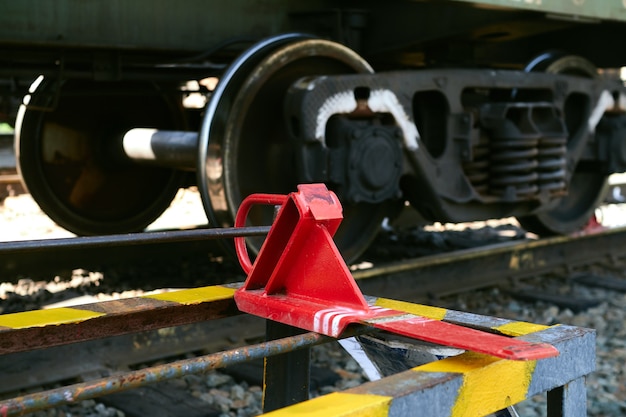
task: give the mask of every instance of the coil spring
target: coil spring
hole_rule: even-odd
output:
[[[516,201],[559,196],[566,193],[566,148],[567,136],[565,127],[555,108],[551,104],[539,103],[499,103],[487,105],[481,110],[482,124],[487,130],[489,134],[483,134],[480,141],[472,148],[473,158],[464,164],[465,174],[476,191],[483,196],[496,196],[505,201]]]
[[[481,136],[479,143],[472,147],[472,160],[464,162],[463,167],[466,176],[472,185],[476,192],[482,195],[487,195],[489,191],[489,152],[490,154],[488,138]]]
[[[542,138],[539,144],[538,165],[539,178],[538,180],[540,192],[546,192],[552,197],[565,195],[567,190],[566,177],[566,156],[567,150],[566,146],[567,138],[563,136],[561,137],[546,137]]]
[[[490,194],[501,196],[508,201],[530,198],[538,193],[539,188],[537,184],[539,177],[537,170],[539,164],[537,160],[538,151],[537,146],[539,141],[537,137],[520,137],[514,138],[502,137],[492,138],[490,149],[490,175],[489,186]]]

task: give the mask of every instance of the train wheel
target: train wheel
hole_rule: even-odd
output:
[[[546,211],[534,215],[517,218],[521,225],[527,230],[542,236],[566,234],[580,230],[586,225],[605,195],[607,179],[606,175],[590,170],[585,170],[584,166],[579,165],[575,169],[568,188],[568,194],[561,199],[556,206]],[[543,71],[555,74],[564,74],[581,77],[590,78],[597,78],[597,71],[594,65],[585,59],[577,56],[573,56],[550,52],[539,56],[532,61],[526,69],[528,71]]]
[[[588,222],[601,202],[606,188],[606,176],[596,173],[577,170],[572,177],[569,188],[569,193],[559,201],[558,205],[547,211],[535,215],[517,218],[521,225],[526,230],[544,236],[567,234],[581,230]]]
[[[303,39],[296,35],[288,35],[260,43],[246,53],[221,80],[208,108],[200,135],[200,151],[199,172],[204,173],[204,178],[199,178],[205,206],[210,223],[220,226],[232,225],[238,206],[247,195],[260,192],[286,194],[296,189],[297,179],[293,151],[291,147],[283,110],[283,100],[289,86],[302,77],[335,74],[365,73],[372,72],[371,66],[355,53],[340,44],[318,39]],[[334,239],[347,261],[354,260],[369,244],[375,235],[384,216],[388,211],[387,204],[344,204],[344,220]],[[271,224],[273,211],[259,208],[257,213],[251,212],[249,219],[254,224]],[[250,240],[249,244],[254,251],[260,248],[261,240]]]
[[[34,199],[48,216],[61,226],[79,235],[92,235],[140,231],[158,217],[169,205],[182,182],[183,172],[167,169],[135,165],[117,155],[115,146],[126,130],[136,126],[175,129],[184,128],[182,113],[174,102],[150,82],[98,82],[86,80],[69,80],[59,83],[55,80],[43,79],[38,85],[34,85],[19,112],[16,133],[16,152],[19,171],[26,186]]]

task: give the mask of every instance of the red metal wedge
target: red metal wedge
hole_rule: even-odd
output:
[[[550,344],[535,343],[493,334],[399,311],[369,305],[357,285],[332,238],[342,219],[342,207],[336,195],[322,184],[298,185],[298,191],[288,195],[254,194],[244,200],[236,216],[235,227],[243,227],[250,208],[256,204],[281,205],[276,219],[253,265],[250,261],[244,238],[235,238],[235,244],[240,263],[248,276],[245,283],[235,294],[235,301],[241,311],[304,329],[335,337],[340,336],[348,324],[363,324],[425,341],[514,360],[532,360],[558,356],[558,350]]]

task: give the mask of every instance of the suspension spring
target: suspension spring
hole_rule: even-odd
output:
[[[567,139],[564,135],[557,137],[546,137],[542,138],[539,144],[538,160],[539,164],[538,167],[539,177],[538,181],[540,192],[546,192],[552,197],[562,196],[567,193],[566,176],[566,154],[567,150],[566,145]]]
[[[487,103],[480,109],[482,132],[480,141],[472,148],[473,160],[464,164],[465,173],[477,192],[483,196],[495,196],[506,202],[552,198],[564,195],[566,191],[566,151],[567,135],[565,126],[555,107],[548,103]]]
[[[477,144],[472,147],[472,159],[463,163],[463,169],[466,176],[472,185],[475,191],[481,195],[487,195],[489,191],[489,147],[489,141],[487,137],[483,135]]]

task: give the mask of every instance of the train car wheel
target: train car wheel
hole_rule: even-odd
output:
[[[542,236],[547,236],[571,233],[580,230],[586,225],[605,195],[607,178],[604,174],[592,171],[587,171],[579,166],[575,170],[571,178],[567,194],[552,208],[546,211],[529,216],[519,217],[518,220],[524,229]],[[581,77],[590,78],[597,78],[597,71],[594,65],[582,57],[567,55],[556,52],[551,52],[540,55],[527,66],[526,71],[543,71],[555,74],[564,74]]]
[[[576,171],[572,177],[568,195],[562,198],[554,208],[531,216],[520,217],[518,220],[524,229],[542,236],[547,236],[567,234],[581,230],[587,223],[594,213],[596,208],[601,202],[606,190],[606,175],[590,172]]]
[[[61,83],[50,79],[43,79],[38,85],[34,84],[19,111],[16,132],[16,152],[19,171],[28,190],[44,212],[59,225],[79,235],[94,235],[140,231],[157,218],[169,205],[182,183],[183,172],[162,168],[139,166],[121,158],[115,148],[122,134],[128,129],[136,126],[175,129],[184,128],[183,118],[174,101],[153,84],[146,82],[98,82],[87,80],[68,80]]]
[[[198,180],[202,185],[203,199],[210,222],[218,226],[232,225],[238,206],[247,195],[260,192],[286,194],[296,189],[297,179],[293,153],[283,111],[283,100],[288,88],[298,79],[309,76],[373,72],[368,63],[350,49],[336,43],[318,39],[303,39],[298,36],[287,36],[261,43],[252,49],[221,82],[209,106],[200,135],[200,153],[199,170],[204,176]],[[372,204],[344,204],[344,220],[334,239],[347,261],[354,260],[369,244],[375,235],[390,203]],[[273,212],[267,209],[250,214],[249,219],[254,224],[271,224]],[[260,248],[261,240],[250,240],[249,244],[254,251]]]

